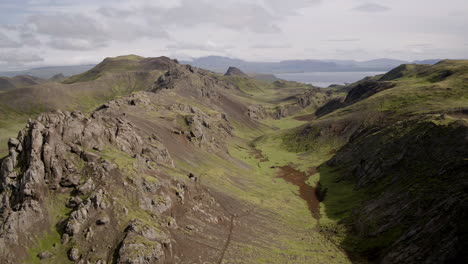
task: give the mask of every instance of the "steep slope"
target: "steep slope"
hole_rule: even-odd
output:
[[[361,132],[356,136],[327,163],[335,174],[341,175],[340,181],[355,183],[356,191],[367,195],[348,221],[353,233],[343,243],[351,250],[380,263],[414,263],[420,261],[424,263],[462,263],[467,261],[464,251],[467,245],[466,221],[458,221],[466,218],[468,203],[467,183],[468,160],[468,122],[447,117],[428,117],[402,121],[388,127],[377,129],[373,127]]]

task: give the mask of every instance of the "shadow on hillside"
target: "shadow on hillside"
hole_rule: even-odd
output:
[[[331,167],[324,163],[318,167],[320,175],[320,180],[318,184],[321,188],[317,188],[321,193],[322,198],[321,204],[323,208],[321,211],[322,215],[320,226],[320,231],[329,239],[338,244],[346,253],[353,263],[371,263],[376,261],[378,257],[379,248],[375,248],[370,242],[367,249],[362,247],[362,242],[353,232],[353,210],[359,209],[359,206],[366,197],[366,193],[355,190],[354,183],[344,180],[340,173],[339,169]]]

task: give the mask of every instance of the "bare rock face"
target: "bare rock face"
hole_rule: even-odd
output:
[[[194,186],[200,183],[187,177],[186,182],[173,180],[163,170],[177,170],[168,149],[161,140],[171,138],[183,141],[187,149],[192,150],[227,153],[226,139],[232,136],[233,128],[224,113],[179,103],[155,106],[148,96],[154,93],[137,93],[126,97],[114,100],[100,107],[89,116],[76,112],[66,112],[58,111],[42,114],[35,120],[30,120],[17,137],[8,140],[9,155],[0,162],[0,263],[13,264],[27,256],[27,249],[33,246],[40,237],[31,237],[30,234],[44,234],[56,229],[62,236],[41,258],[48,258],[53,262],[55,257],[67,255],[70,260],[79,263],[160,263],[173,258],[171,232],[180,232],[174,217],[192,213]],[[151,110],[155,107],[175,116],[179,122],[167,122],[168,126],[161,129],[166,133],[158,137],[158,124],[146,127],[145,120],[132,117],[129,113],[134,109]],[[212,84],[213,91],[220,91],[216,80],[208,75],[198,78]],[[218,219],[222,214],[217,207],[207,219]],[[183,74],[193,74],[189,68],[178,66],[173,71],[182,70]],[[175,81],[175,89],[187,89]],[[170,132],[176,128],[181,132],[178,136]],[[193,95],[204,96],[195,90]],[[195,193],[205,193],[198,188]],[[144,222],[134,222],[141,218]]]
[[[177,67],[169,70],[156,81],[150,91],[156,92],[169,89],[174,89],[184,95],[190,95],[199,98],[207,98],[216,99],[220,97],[219,90],[234,89],[234,85],[214,77],[213,73],[188,65],[180,65]]]
[[[269,116],[265,108],[261,105],[252,105],[248,107],[248,115],[251,119],[256,120],[261,120]]]
[[[157,231],[150,227],[139,222],[133,222],[127,227],[125,237],[121,243],[121,246],[118,252],[117,264],[127,264],[164,263],[165,257],[164,249],[171,249],[171,244],[169,238],[164,234]]]
[[[183,116],[185,127],[179,131],[174,131],[175,133],[186,135],[187,139],[191,142],[202,148],[221,149],[225,149],[224,142],[225,139],[232,136],[233,127],[228,120],[225,114],[220,113],[212,114],[205,113],[200,108],[183,104],[175,104],[168,107],[172,111],[178,111]]]
[[[319,88],[312,88],[307,92],[301,95],[297,96],[297,103],[303,108],[313,105],[315,109],[316,108],[324,103],[323,96],[323,95]]]
[[[243,72],[239,69],[235,67],[229,67],[226,73],[225,72],[225,76],[235,76],[248,77],[248,75]]]
[[[92,117],[88,117],[78,112],[73,113],[57,111],[40,115],[37,120],[29,121],[25,129],[20,132],[18,138],[9,140],[9,156],[2,160],[0,168],[0,263],[12,263],[15,252],[22,251],[22,243],[27,243],[28,239],[27,235],[31,232],[38,232],[38,227],[46,225],[48,221],[48,216],[46,206],[51,191],[71,189],[73,193],[89,196],[83,202],[80,197],[72,197],[71,207],[76,208],[70,215],[66,223],[64,230],[69,237],[73,237],[81,233],[100,211],[108,210],[110,197],[105,190],[96,188],[116,168],[102,159],[99,152],[93,153],[92,149],[110,149],[143,159],[173,167],[173,162],[169,153],[162,143],[157,140],[138,133],[132,124],[123,118],[115,118],[97,111]],[[99,219],[103,223],[107,223],[109,219]],[[78,168],[84,164],[85,168]]]

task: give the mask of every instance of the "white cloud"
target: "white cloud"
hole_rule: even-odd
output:
[[[20,65],[26,63],[43,61],[44,59],[36,54],[25,53],[21,52],[20,53],[12,52],[1,52],[0,55],[0,63],[5,64]]]
[[[223,0],[135,0],[129,1],[115,0],[17,0],[8,3],[0,2],[0,52],[22,54],[15,60],[11,55],[8,61],[30,65],[64,64],[98,62],[105,57],[133,53],[148,56],[172,55],[182,57],[195,57],[209,55],[218,55],[236,57],[248,60],[324,59],[354,59],[361,60],[385,57],[409,60],[431,58],[459,58],[468,55],[468,36],[465,31],[468,26],[468,16],[463,16],[464,10],[468,10],[468,2],[464,0],[451,0],[450,4],[434,0],[326,0]],[[40,60],[37,54],[45,59]]]
[[[21,46],[21,44],[16,41],[13,40],[6,35],[4,33],[0,32],[0,48],[13,48]]]

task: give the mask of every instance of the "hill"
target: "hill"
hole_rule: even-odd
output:
[[[41,84],[46,82],[47,81],[36,77],[35,77],[27,75],[20,75],[11,78],[5,77],[0,77],[0,91],[5,91],[12,90],[18,88],[22,88],[35,85]]]

